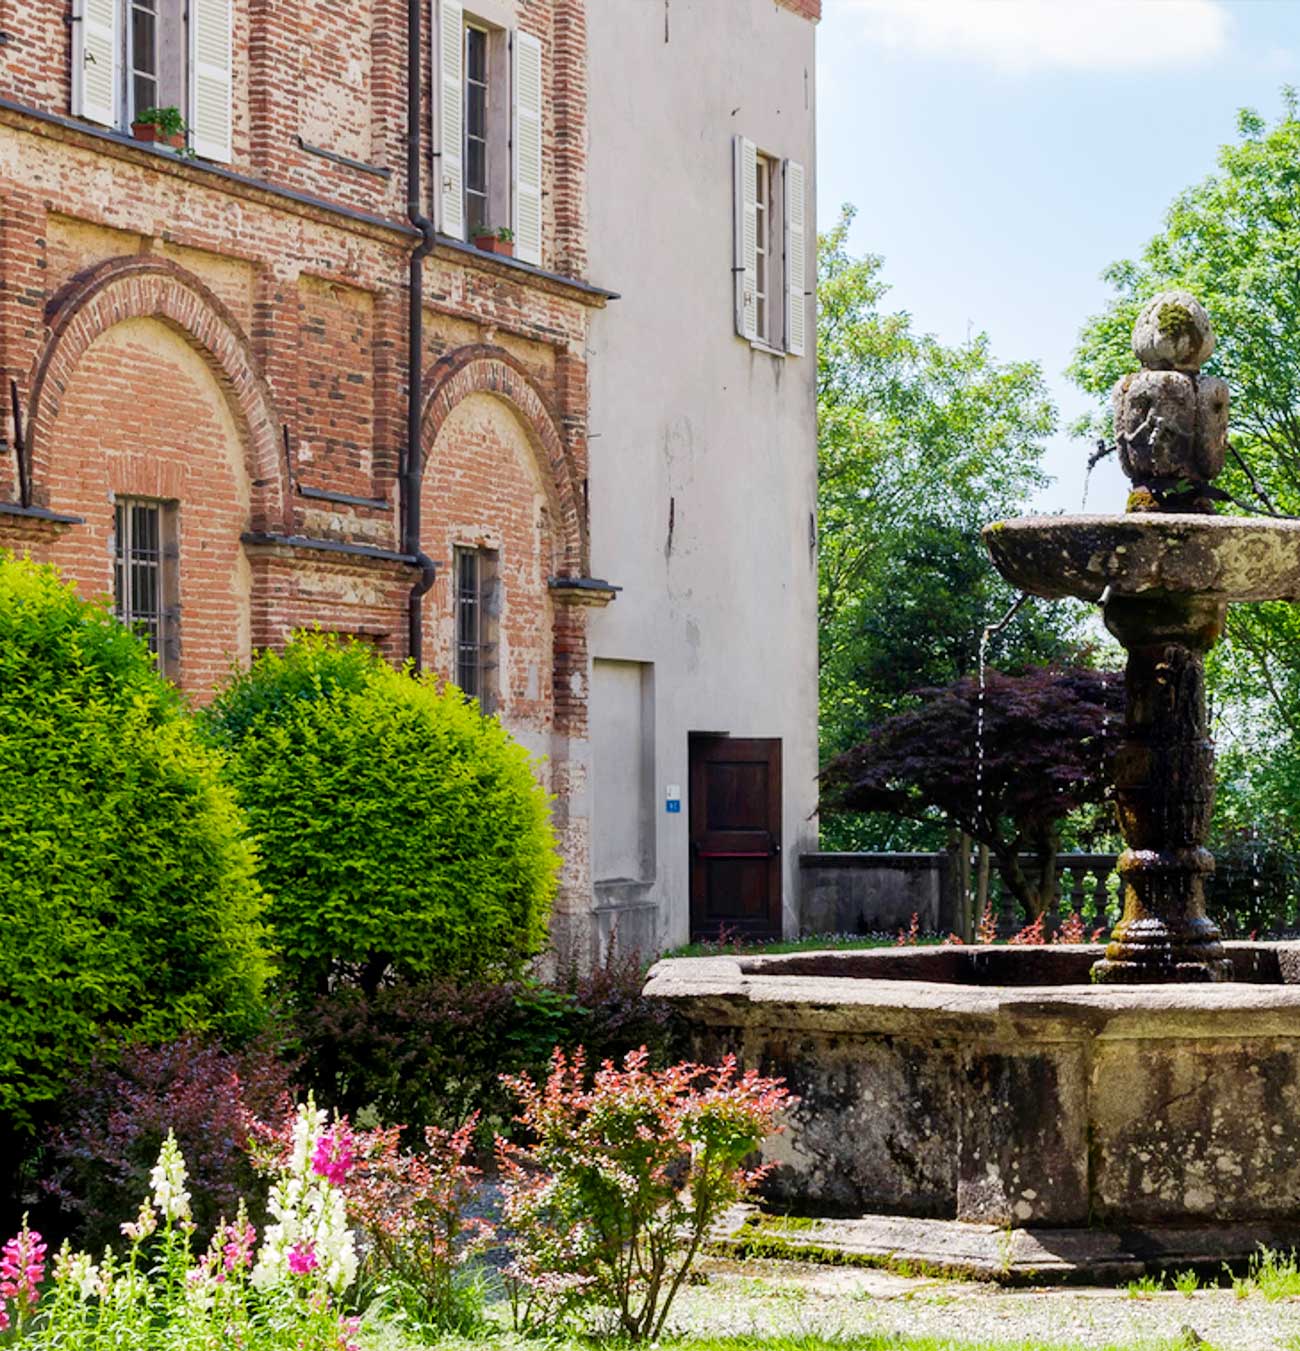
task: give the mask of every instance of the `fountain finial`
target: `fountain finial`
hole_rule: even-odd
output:
[[[1132,340],[1133,353],[1148,370],[1175,370],[1196,373],[1214,352],[1215,340],[1208,313],[1188,291],[1174,290],[1160,293],[1144,305],[1134,325]]]
[[[1200,374],[1200,366],[1212,355],[1215,341],[1208,314],[1189,292],[1174,289],[1154,296],[1143,308],[1133,328],[1132,348],[1144,368],[1119,380],[1112,394],[1115,434],[1122,468],[1134,485],[1127,504],[1130,512],[1214,512],[1208,486],[1224,465],[1230,393],[1224,380]]]

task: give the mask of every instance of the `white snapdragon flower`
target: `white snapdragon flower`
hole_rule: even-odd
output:
[[[358,1264],[354,1238],[347,1225],[345,1198],[341,1190],[312,1168],[317,1143],[326,1127],[327,1116],[310,1101],[297,1112],[288,1159],[270,1190],[268,1208],[272,1221],[266,1226],[251,1278],[253,1285],[264,1290],[313,1273],[335,1291],[342,1291],[355,1280]]]
[[[72,1250],[66,1241],[54,1259],[53,1273],[56,1284],[69,1286],[74,1290],[78,1299],[84,1302],[101,1293],[101,1271],[87,1252]]]
[[[170,1128],[163,1143],[156,1165],[150,1174],[150,1184],[153,1189],[153,1204],[166,1219],[177,1221],[190,1220],[190,1194],[185,1188],[187,1173],[184,1160],[173,1132]]]

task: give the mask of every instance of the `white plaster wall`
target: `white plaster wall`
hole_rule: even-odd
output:
[[[624,588],[615,603],[592,616],[591,656],[654,663],[656,860],[654,885],[637,902],[656,909],[620,919],[621,936],[653,934],[663,947],[686,941],[689,926],[688,801],[679,816],[664,812],[665,785],[688,787],[688,733],[693,730],[782,739],[784,762],[784,921],[787,934],[798,929],[798,853],[815,846],[816,702],[816,566],[811,539],[816,483],[814,324],[810,299],[808,355],[782,358],[756,351],[734,333],[732,137],[740,132],[772,155],[800,160],[808,169],[808,291],[815,285],[814,25],[767,0],[599,0],[588,7],[590,78],[589,276],[623,297],[595,315],[591,343],[591,570]]]

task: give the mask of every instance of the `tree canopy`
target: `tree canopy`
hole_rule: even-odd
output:
[[[917,703],[916,690],[950,683],[976,671],[981,632],[1009,609],[1016,594],[992,569],[978,531],[986,522],[1022,512],[1026,498],[1045,481],[1040,465],[1045,440],[1056,427],[1056,413],[1036,363],[997,361],[984,333],[953,347],[916,330],[909,313],[888,310],[881,258],[851,255],[847,242],[854,211],[846,206],[835,226],[820,239],[818,356],[821,685],[821,739],[824,760],[861,741],[878,722]],[[1075,611],[1065,605],[1024,607],[998,639],[995,659],[1006,670],[1079,659]],[[826,820],[823,837],[833,848],[936,843],[932,827],[876,826],[857,817]]]
[[[858,745],[831,761],[822,774],[821,810],[829,816],[844,812],[883,812],[906,819],[953,825],[988,847],[1009,890],[1021,901],[1031,919],[1042,913],[1055,893],[1055,863],[1063,820],[1076,810],[1104,803],[1110,781],[1109,762],[1123,722],[1123,679],[1119,674],[1082,669],[1039,669],[1015,677],[988,670],[983,691],[977,678],[966,678],[945,687],[920,691],[921,704],[883,721]],[[1038,856],[1034,878],[1026,876],[1019,861],[1024,852]]]
[[[1294,91],[1286,90],[1282,115],[1271,127],[1252,110],[1239,113],[1237,141],[1221,147],[1216,170],[1175,197],[1161,230],[1134,259],[1115,262],[1103,274],[1115,292],[1108,306],[1084,325],[1070,373],[1078,385],[1099,397],[1097,412],[1076,429],[1086,434],[1109,436],[1108,394],[1116,379],[1138,365],[1130,349],[1130,329],[1140,307],[1153,293],[1175,286],[1192,291],[1210,313],[1218,340],[1206,371],[1227,379],[1232,393],[1229,461],[1220,483],[1258,512],[1300,513],[1300,123]],[[1228,779],[1219,815],[1264,812],[1282,834],[1300,837],[1300,734],[1300,617],[1290,604],[1236,606],[1230,613],[1226,640],[1210,662],[1211,690],[1218,711]]]

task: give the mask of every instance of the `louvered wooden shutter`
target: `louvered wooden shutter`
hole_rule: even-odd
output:
[[[191,70],[190,124],[193,150],[199,157],[228,163],[232,158],[232,96],[233,74],[231,30],[232,18],[232,0],[190,0]]]
[[[530,33],[515,31],[512,42],[513,64],[512,74],[513,112],[512,118],[513,172],[512,225],[515,243],[515,257],[539,266],[542,260],[542,101],[543,80],[542,45],[539,39]]]
[[[784,269],[786,284],[785,325],[785,348],[791,355],[804,356],[806,348],[807,306],[807,289],[806,172],[803,164],[787,159],[784,164]]]
[[[122,54],[122,26],[120,0],[79,0],[73,21],[72,111],[74,115],[111,127],[117,126]]]
[[[736,330],[739,335],[752,341],[757,339],[757,153],[755,144],[742,136],[735,136],[734,143],[734,243],[735,313]]]
[[[464,12],[461,0],[439,0],[435,63],[438,79],[438,89],[436,98],[437,120],[434,143],[438,149],[434,178],[436,199],[439,205],[438,225],[443,234],[464,240],[466,232],[464,193]]]

